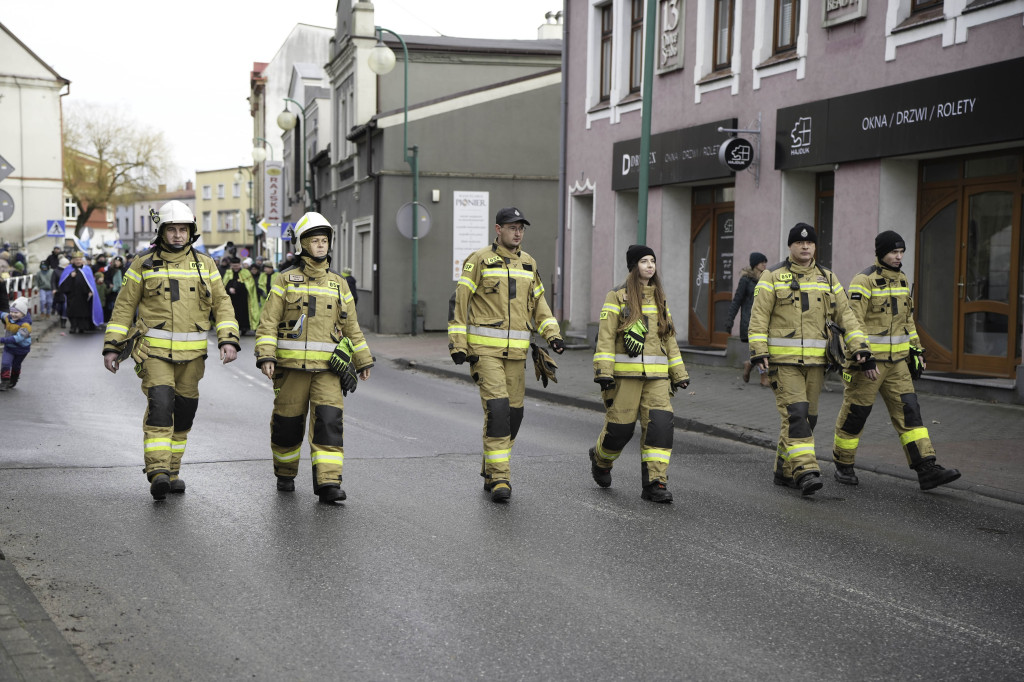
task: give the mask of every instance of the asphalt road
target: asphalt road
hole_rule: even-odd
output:
[[[859,488],[827,487],[808,500],[770,483],[770,452],[678,430],[669,484],[676,503],[657,506],[639,499],[639,450],[635,438],[616,466],[612,489],[594,486],[585,453],[601,427],[597,413],[530,400],[513,459],[513,493],[510,505],[493,505],[482,492],[478,469],[482,411],[470,385],[380,364],[346,404],[345,505],[323,506],[312,493],[306,448],[295,494],[276,492],[269,452],[270,384],[253,367],[250,337],[238,363],[209,363],[183,472],[187,494],[154,504],[141,469],[141,416],[146,404],[130,367],[113,376],[102,369],[99,337],[51,335],[34,347],[17,390],[0,395],[0,546],[98,679],[278,680],[283,679],[461,680],[466,679],[1017,680],[1024,663],[1024,514],[1021,507],[952,489],[922,494],[912,482],[863,472]]]

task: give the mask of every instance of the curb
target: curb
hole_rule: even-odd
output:
[[[721,438],[774,451],[776,447],[776,440],[756,431],[737,430],[682,417],[676,415],[673,420],[674,426],[690,432]],[[1024,506],[1024,494],[990,486],[965,482],[962,478],[941,487],[970,492],[982,496]],[[599,401],[560,394],[533,387],[527,386],[525,394],[534,399],[571,406],[603,413],[604,409]],[[458,370],[438,367],[403,358],[386,358],[401,370],[416,370],[442,377],[454,379],[474,384],[470,376]],[[899,467],[886,465],[857,465],[860,470],[917,482],[916,473]],[[831,457],[816,457],[820,463],[832,464]]]

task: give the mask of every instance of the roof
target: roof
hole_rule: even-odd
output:
[[[532,40],[488,39],[442,36],[413,36],[403,36],[408,48],[425,51],[516,53],[548,54],[553,55],[562,53],[562,40]],[[387,33],[383,33],[384,42],[394,46],[400,46],[398,39]]]
[[[36,60],[58,80],[66,85],[70,85],[71,81],[61,76],[43,60],[37,55],[0,21],[0,29],[7,33],[11,38]]]

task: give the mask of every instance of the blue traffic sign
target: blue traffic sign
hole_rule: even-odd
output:
[[[290,241],[291,237],[291,229],[292,231],[297,223],[291,222],[284,222],[280,224],[281,232],[281,240],[286,241]]]
[[[53,237],[65,237],[65,220],[47,220],[46,236]]]

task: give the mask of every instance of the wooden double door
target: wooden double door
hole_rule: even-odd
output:
[[[693,194],[690,247],[690,282],[689,333],[688,342],[691,346],[725,348],[729,334],[724,328],[733,293],[733,246],[735,233],[734,186],[697,187]]]

